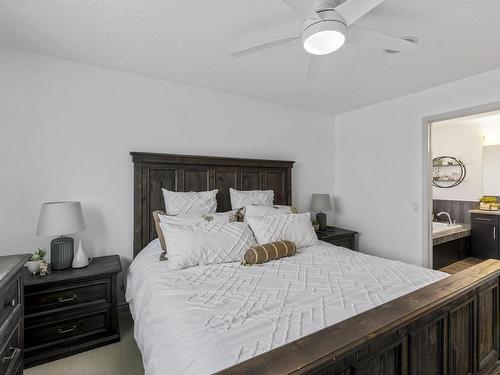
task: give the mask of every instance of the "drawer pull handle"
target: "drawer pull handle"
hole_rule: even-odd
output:
[[[78,298],[76,294],[75,293],[72,297],[68,298],[64,298],[60,297],[58,298],[58,302],[61,303],[71,302],[77,300],[77,298]]]
[[[492,219],[488,218],[476,218],[476,220],[485,221],[492,221]]]
[[[4,363],[13,359],[14,358],[16,354],[19,349],[13,347],[9,347],[8,351],[6,356],[3,357],[2,362],[3,363]]]
[[[4,306],[4,307],[8,308],[6,307],[13,307],[15,306],[17,302],[16,299],[12,299],[11,301],[7,301]]]
[[[63,334],[72,332],[76,330],[77,328],[76,324],[71,326],[73,327],[66,329],[59,328],[58,330],[58,334]]]

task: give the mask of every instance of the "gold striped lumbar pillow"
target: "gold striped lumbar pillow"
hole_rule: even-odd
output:
[[[291,241],[277,241],[255,246],[250,248],[245,252],[244,257],[242,264],[245,265],[259,264],[264,263],[268,261],[278,259],[284,257],[292,256],[296,254],[296,245]]]

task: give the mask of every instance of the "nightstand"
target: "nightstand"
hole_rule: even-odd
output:
[[[338,246],[345,247],[349,249],[357,251],[356,246],[356,238],[357,232],[337,227],[333,229],[329,229],[324,232],[317,232],[318,239],[329,243]]]
[[[90,264],[86,268],[54,271],[45,276],[33,275],[24,270],[25,318],[24,331],[25,343],[25,352],[24,359],[25,367],[29,367],[47,362],[118,341],[120,337],[117,308],[117,276],[121,269],[119,255],[94,257]]]

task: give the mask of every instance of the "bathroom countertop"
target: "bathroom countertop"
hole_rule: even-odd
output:
[[[473,210],[469,210],[469,213],[479,214],[494,215],[500,216],[500,210],[495,211],[487,210],[483,210],[475,209]]]
[[[433,245],[437,245],[454,240],[469,236],[471,235],[471,226],[467,224],[460,224],[460,227],[455,228],[439,233],[433,234]]]

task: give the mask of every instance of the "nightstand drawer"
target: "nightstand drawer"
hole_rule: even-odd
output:
[[[64,286],[48,287],[32,292],[28,289],[25,293],[25,314],[28,316],[39,312],[50,313],[52,310],[63,309],[70,307],[80,307],[83,305],[111,303],[111,283],[110,279],[105,279],[98,281],[86,282],[69,286]]]
[[[21,331],[20,324],[18,324],[9,337],[5,342],[4,346],[0,350],[0,374],[14,374],[14,367],[22,352]]]
[[[355,243],[354,245],[354,239],[337,239],[339,240],[335,240],[327,241],[333,245],[347,248],[353,250],[354,250]]]
[[[30,327],[26,326],[24,330],[26,350],[27,354],[32,350],[36,350],[50,346],[51,350],[55,346],[65,347],[69,345],[73,345],[75,340],[85,338],[89,336],[101,334],[106,332],[108,328],[109,315],[109,311],[100,311],[66,319],[59,318],[55,323]]]
[[[330,229],[325,232],[318,232],[317,235],[319,240],[326,242],[333,245],[347,248],[356,251],[356,237],[358,233],[354,231],[341,228],[337,227],[334,229]]]
[[[13,280],[0,295],[0,327],[3,322],[6,322],[11,315],[15,312],[16,308],[20,303],[20,293],[19,278],[14,278]]]

